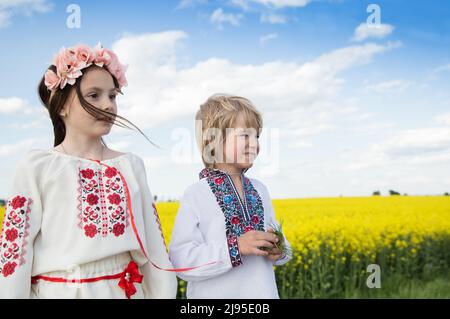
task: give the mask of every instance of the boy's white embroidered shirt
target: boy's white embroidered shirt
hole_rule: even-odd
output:
[[[17,166],[10,195],[7,202],[0,239],[0,298],[30,298],[33,277],[50,273],[64,273],[75,267],[114,257],[129,252],[130,256],[138,265],[144,277],[142,284],[143,296],[149,298],[175,298],[177,283],[173,273],[159,270],[149,263],[149,259],[161,268],[173,268],[168,256],[161,230],[159,220],[153,198],[148,186],[144,163],[139,157],[128,152],[115,158],[99,162],[67,155],[53,150],[32,150]],[[106,289],[100,289],[98,298],[109,298],[112,294]],[[56,289],[73,289],[64,284],[59,284]],[[117,281],[111,281],[111,287],[117,288]],[[53,289],[59,283],[51,283]],[[87,286],[83,283],[79,289]]]
[[[171,260],[175,267],[194,267],[212,262],[216,262],[211,265],[200,267],[188,272],[178,273],[179,277],[188,282],[187,289],[187,298],[279,298],[273,266],[283,264],[289,261],[290,257],[286,256],[274,263],[264,256],[241,256],[238,249],[237,237],[248,230],[267,230],[271,224],[276,223],[273,207],[267,188],[260,181],[243,176],[244,184],[244,203],[240,200],[228,175],[215,169],[216,174],[203,179],[187,188],[181,200],[172,234],[169,248]],[[249,209],[242,211],[242,205]],[[289,243],[286,239],[286,244],[290,247]]]

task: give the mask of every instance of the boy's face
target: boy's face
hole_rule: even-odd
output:
[[[224,145],[224,158],[226,163],[234,166],[239,169],[247,169],[251,167],[259,152],[260,147],[259,144],[259,132],[254,128],[248,128],[245,122],[244,115],[240,112],[235,123],[234,128],[229,129],[227,133],[226,141]]]

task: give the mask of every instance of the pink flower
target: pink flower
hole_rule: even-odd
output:
[[[81,69],[86,68],[86,62],[77,60],[77,58],[74,49],[67,49],[63,48],[58,55],[54,58],[54,64],[57,69],[57,75],[61,78],[60,88],[63,89],[67,84],[74,85],[77,78],[82,75]]]
[[[62,48],[58,54],[54,57],[53,64],[56,68],[56,72],[48,70],[45,75],[45,84],[49,90],[56,91],[58,88],[63,89],[67,84],[74,85],[77,79],[84,74],[80,71],[94,64],[100,67],[104,67],[117,79],[120,88],[127,85],[127,82],[125,74],[127,68],[119,62],[117,55],[110,50],[104,49],[100,43],[92,50],[89,46],[82,44],[78,44],[77,46],[66,49],[67,48]]]
[[[45,74],[45,84],[50,91],[53,91],[57,89],[61,82],[61,78],[57,76],[57,74],[51,70],[47,70],[47,71]]]
[[[110,73],[116,78],[118,82],[120,87],[126,86],[127,85],[127,81],[125,75],[125,74],[127,67],[121,64],[118,59],[117,55],[113,52],[109,50],[106,50],[110,58],[109,62],[105,65]]]
[[[78,61],[81,61],[86,63],[86,67],[90,66],[93,62],[95,57],[94,53],[91,49],[91,48],[86,45],[82,44],[78,44],[74,49],[76,57]]]
[[[127,67],[128,66],[121,65],[120,68],[117,69],[112,71],[110,69],[111,74],[113,74],[117,80],[120,88],[121,88],[128,85],[128,83],[125,75]],[[110,68],[111,67],[108,67],[108,71]]]
[[[108,50],[104,49],[100,42],[98,43],[94,49],[94,53],[95,55],[94,60],[94,64],[100,67],[102,67],[106,64],[108,64],[111,58],[109,54]]]

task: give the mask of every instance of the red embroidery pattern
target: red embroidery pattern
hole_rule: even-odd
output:
[[[104,167],[100,165],[97,170],[79,167],[79,194],[78,198],[79,202],[79,227],[83,229],[85,236],[92,238],[98,235],[105,237],[111,234],[118,237],[124,234],[126,229],[129,225],[129,216],[127,206],[127,202],[123,180],[117,169],[113,167]]]
[[[30,222],[29,222],[32,200],[19,195],[8,201],[5,212],[2,230],[0,237],[0,273],[5,277],[12,275],[19,266],[25,264],[26,247],[28,243],[27,238],[29,235]]]

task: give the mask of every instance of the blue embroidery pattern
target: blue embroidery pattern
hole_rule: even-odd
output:
[[[221,209],[224,214],[226,226],[226,234],[228,242],[228,247],[231,260],[233,267],[239,266],[242,262],[238,247],[237,238],[243,234],[251,230],[255,230],[264,231],[264,210],[260,196],[248,178],[241,174],[243,185],[244,201],[243,204],[229,175],[222,171],[215,169],[205,168],[199,173],[200,179],[206,178],[209,185]]]

